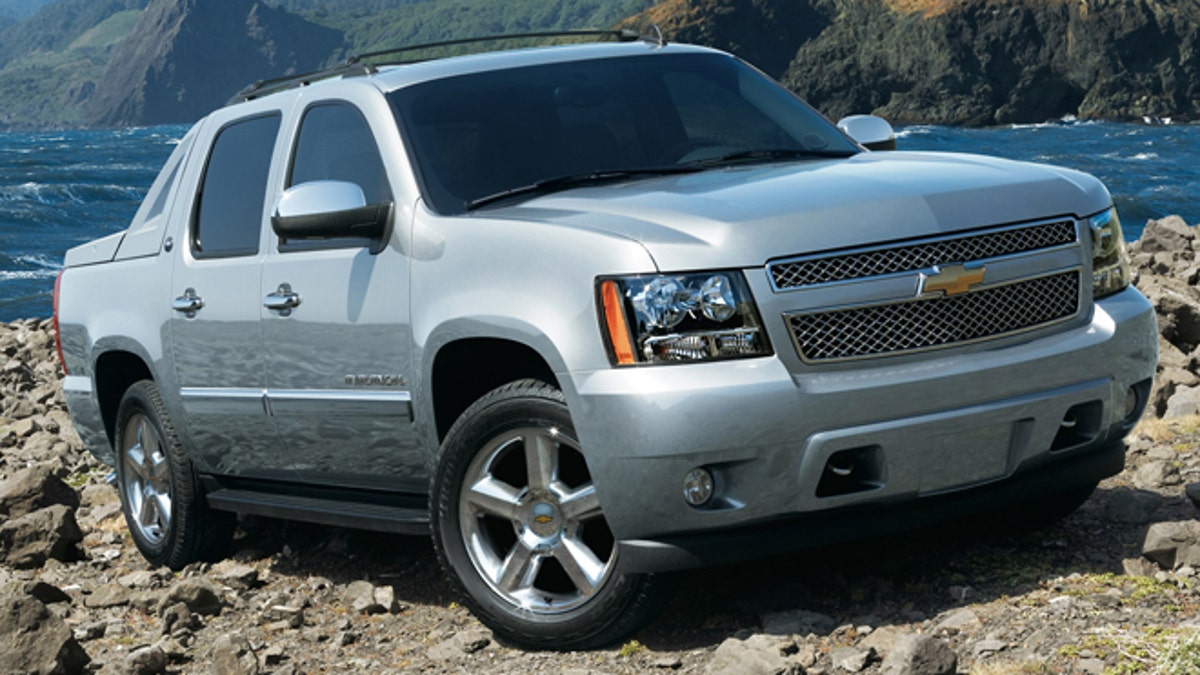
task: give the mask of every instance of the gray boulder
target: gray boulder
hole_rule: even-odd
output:
[[[7,564],[18,569],[30,569],[40,567],[48,560],[71,561],[79,558],[78,544],[82,541],[83,535],[74,517],[74,509],[64,505],[54,505],[6,522],[0,526],[0,555]]]
[[[428,650],[428,655],[431,660],[438,661],[452,661],[480,651],[487,647],[491,642],[491,632],[480,629],[472,629],[457,632]]]
[[[1104,504],[1105,517],[1115,522],[1124,524],[1141,525],[1151,522],[1162,501],[1161,497],[1155,493],[1141,490],[1120,490],[1114,492]]]
[[[39,600],[10,587],[0,591],[0,654],[0,673],[18,673],[34,675],[72,675],[82,672],[91,659],[76,640],[71,630],[64,621],[52,612]]]
[[[790,662],[783,654],[779,647],[780,638],[767,635],[754,635],[744,640],[733,638],[727,639],[715,650],[704,671],[710,675],[778,675],[788,673],[802,673],[803,669],[797,664]]]
[[[1186,564],[1194,566],[1200,562],[1200,522],[1191,521],[1153,523],[1148,530],[1143,545],[1143,555],[1166,569],[1175,569]]]
[[[259,671],[259,666],[256,654],[246,638],[236,634],[226,634],[219,637],[214,643],[211,650],[211,663],[210,672],[214,675],[257,675]]]
[[[1200,386],[1178,386],[1172,395],[1167,399],[1166,410],[1163,418],[1177,418],[1200,414]]]
[[[126,673],[130,675],[158,675],[167,671],[168,659],[163,649],[157,646],[147,646],[135,650],[126,656],[124,664]]]
[[[219,587],[204,577],[195,577],[182,580],[171,587],[159,602],[159,616],[164,616],[168,609],[179,603],[184,604],[190,612],[204,616],[215,615],[220,613],[224,605]]]
[[[17,472],[7,480],[0,484],[0,520],[17,518],[41,509],[55,505],[63,505],[75,508],[79,506],[79,497],[75,490],[54,475],[50,467],[44,464],[39,464]]]
[[[838,670],[853,673],[862,672],[873,661],[876,655],[873,649],[865,649],[857,647],[837,647],[830,651],[830,659],[833,666]]]
[[[84,607],[99,609],[128,605],[133,593],[128,587],[112,581],[99,587],[84,599]]]
[[[394,589],[389,586],[376,587],[370,581],[360,580],[349,584],[344,593],[343,600],[356,614],[374,614],[397,613],[400,609],[399,603],[395,598]]]
[[[880,671],[883,675],[953,675],[957,670],[957,655],[948,644],[932,636],[921,634],[909,634],[899,638],[883,662]]]
[[[1164,252],[1168,253],[1183,252],[1191,249],[1196,236],[1195,231],[1179,215],[1170,215],[1163,218],[1148,220],[1139,241],[1139,250],[1148,253]]]

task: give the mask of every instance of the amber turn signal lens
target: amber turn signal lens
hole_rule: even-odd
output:
[[[605,321],[609,339],[616,361],[617,365],[629,365],[635,363],[633,348],[629,334],[622,300],[618,286],[616,282],[609,280],[601,283],[601,292]]]

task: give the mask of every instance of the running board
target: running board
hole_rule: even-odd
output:
[[[429,535],[429,516],[426,510],[305,497],[265,493],[246,490],[220,489],[207,493],[208,505],[215,510],[233,512],[344,527],[411,535]]]

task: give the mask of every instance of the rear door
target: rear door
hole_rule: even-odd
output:
[[[180,207],[188,220],[183,240],[170,244],[179,247],[171,281],[172,315],[169,339],[191,450],[206,472],[283,480],[292,476],[289,458],[279,455],[274,425],[266,406],[266,376],[260,325],[262,303],[260,288],[266,238],[264,228],[268,212],[268,186],[272,185],[273,159],[281,132],[282,111],[259,105],[261,112],[228,119],[214,118],[198,141],[198,148],[208,147],[190,204]]]
[[[261,290],[261,299],[292,297],[296,305],[282,309],[262,308],[262,327],[270,405],[280,436],[280,448],[289,455],[300,479],[333,487],[373,488],[414,493],[427,491],[427,471],[416,442],[409,391],[412,375],[409,320],[408,258],[389,238],[385,243],[353,238],[291,242],[273,237],[265,259]],[[395,199],[377,140],[380,135],[397,133],[386,107],[372,119],[352,100],[310,100],[300,114],[283,187],[319,180],[347,181],[359,185],[368,204],[393,203]]]

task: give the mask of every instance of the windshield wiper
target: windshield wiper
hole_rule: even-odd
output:
[[[825,150],[762,148],[736,151],[718,156],[696,160],[686,165],[703,168],[743,162],[764,161],[783,159],[820,158],[847,158],[859,153],[857,151],[847,150]]]
[[[703,166],[687,165],[616,170],[594,171],[539,180],[533,183],[506,189],[495,193],[469,200],[465,204],[466,210],[473,210],[491,203],[513,197],[530,194],[547,194],[576,187],[611,182],[652,175],[665,175],[701,172]]]

